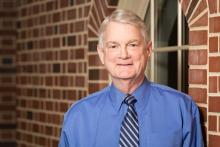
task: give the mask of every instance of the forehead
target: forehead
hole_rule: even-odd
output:
[[[105,41],[110,41],[108,40],[112,41],[127,40],[142,40],[143,38],[141,34],[141,30],[136,26],[131,24],[116,22],[109,22],[106,26],[104,33],[104,34]]]

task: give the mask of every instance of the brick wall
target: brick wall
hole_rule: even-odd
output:
[[[18,6],[18,18],[17,22],[18,26],[17,51],[17,119],[17,141],[18,147],[31,146],[53,147],[57,146],[64,112],[66,112],[69,106],[77,100],[102,87],[108,84],[108,80],[107,72],[103,70],[103,66],[97,64],[99,61],[96,51],[97,35],[97,31],[103,18],[113,10],[118,1],[101,0],[46,0],[42,1],[38,0],[21,0]]]
[[[15,86],[16,80],[15,73],[16,69],[15,65],[16,45],[16,23],[15,19],[16,17],[15,0],[1,0],[0,3],[0,146],[3,147],[10,147],[15,145],[15,141],[16,121],[16,112],[15,107],[16,109],[16,95]]]
[[[205,142],[209,147],[216,147],[220,146],[220,73],[220,49],[219,45],[220,41],[220,0],[181,0],[182,8],[188,21],[190,31],[189,36],[189,46],[190,44],[189,53],[189,93],[195,100],[199,106],[201,113],[201,122],[203,125],[203,130]]]
[[[105,86],[109,83],[107,72],[100,63],[96,50],[98,29],[103,18],[115,9],[117,4],[118,0],[21,0],[1,0],[0,3],[0,93],[0,145],[5,147],[14,146],[15,138],[18,147],[50,147],[57,146],[64,113],[70,105],[79,99]],[[189,36],[189,93],[196,101],[201,111],[201,122],[203,126],[204,138],[209,147],[216,147],[220,145],[220,44],[220,0],[180,0],[181,5],[188,22],[190,31]],[[17,123],[15,126],[16,120],[15,112],[17,112]],[[17,132],[15,135],[15,128],[17,124]],[[17,73],[15,76],[15,62]],[[14,108],[17,100],[17,108]]]

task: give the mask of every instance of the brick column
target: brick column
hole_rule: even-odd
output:
[[[220,146],[220,82],[220,75],[219,77],[220,69],[220,51],[219,46],[220,38],[219,40],[220,24],[220,2],[217,0],[202,0],[198,1],[194,0],[181,0],[180,2],[184,13],[187,19],[190,31],[189,36],[189,74],[189,93],[194,99],[197,103],[200,109],[201,115],[201,122],[203,126],[204,139],[206,146],[212,147],[216,147]]]
[[[220,1],[218,0],[208,0],[209,14],[209,33],[208,37],[209,41],[209,45],[208,62],[209,62],[208,69],[209,72],[208,77],[209,82],[208,93],[208,137],[209,147],[216,147],[220,146],[220,45],[219,47],[220,39]]]

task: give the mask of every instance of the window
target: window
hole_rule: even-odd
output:
[[[147,72],[148,76],[151,80],[161,84],[164,84],[187,93],[188,91],[188,31],[188,25],[185,18],[182,13],[180,3],[176,0],[149,0],[149,1],[145,17],[145,21],[147,26],[150,30],[149,35],[152,41],[153,50],[148,66]]]

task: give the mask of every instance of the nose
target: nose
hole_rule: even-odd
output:
[[[121,51],[120,58],[123,59],[127,59],[129,56],[128,50],[127,50],[126,46],[122,46],[124,47],[121,47]]]

